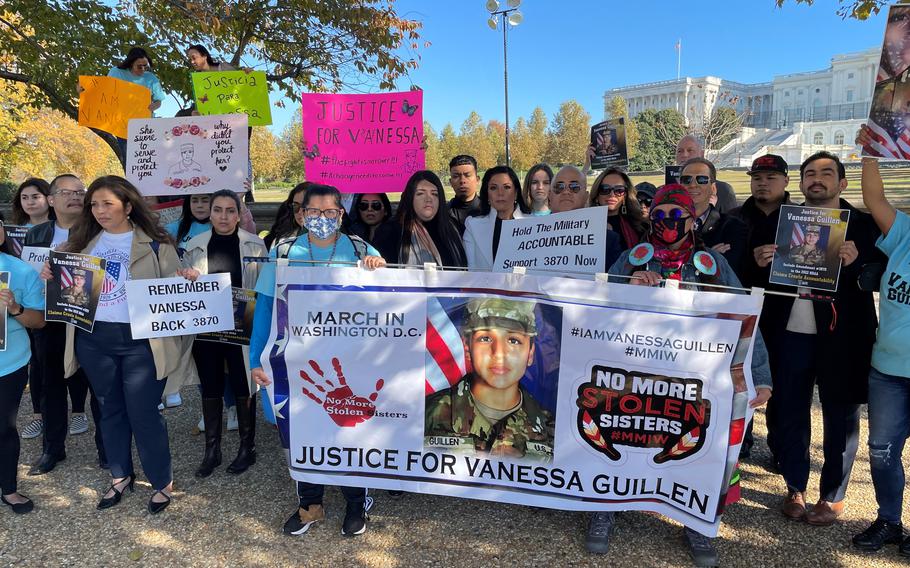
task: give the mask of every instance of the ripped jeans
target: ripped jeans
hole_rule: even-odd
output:
[[[905,483],[904,470],[901,457],[905,442],[910,432],[910,378],[884,374],[872,368],[870,373],[868,413],[869,419],[869,447],[871,474],[877,502],[879,507],[878,518],[893,523],[901,523],[902,502]]]

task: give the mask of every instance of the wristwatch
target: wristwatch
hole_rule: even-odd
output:
[[[10,315],[14,317],[18,317],[24,313],[24,307],[20,303],[19,308],[20,308],[18,312],[14,313],[10,311],[9,314]]]

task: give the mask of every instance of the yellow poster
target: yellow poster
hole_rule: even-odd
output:
[[[110,77],[80,76],[79,83],[83,90],[80,92],[78,124],[104,131],[120,138],[127,138],[128,119],[152,117],[149,108],[151,102],[151,91],[143,86]]]

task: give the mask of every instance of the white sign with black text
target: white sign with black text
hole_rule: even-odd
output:
[[[36,271],[40,273],[43,267],[44,263],[48,261],[50,248],[46,247],[25,246],[22,250],[21,259],[31,265]]]
[[[532,271],[596,274],[606,271],[605,260],[608,211],[606,207],[594,207],[543,216],[533,216],[503,222],[499,247],[493,267],[493,272],[509,272],[514,267],[525,267]]]
[[[181,277],[157,279],[131,280],[126,282],[132,336],[136,339],[199,334],[234,329],[233,302],[230,274],[225,273],[201,276],[194,282]]]

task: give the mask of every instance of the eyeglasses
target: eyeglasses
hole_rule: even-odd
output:
[[[84,198],[86,194],[86,191],[82,190],[73,191],[69,190],[59,190],[52,195],[58,195],[65,199],[74,198],[72,197]]]
[[[652,198],[644,197],[639,197],[638,200],[641,205],[646,207],[650,207],[652,203]]]
[[[653,211],[649,216],[652,222],[660,222],[666,220],[686,220],[690,218],[690,216],[682,214],[685,212],[680,208],[673,208],[668,211],[661,209]]]
[[[328,209],[324,210],[317,208],[305,208],[304,213],[307,218],[317,218],[323,215],[326,219],[330,219],[330,220],[339,218],[343,211],[342,209]]]
[[[359,211],[366,211],[370,210],[375,211],[379,211],[383,209],[383,204],[379,201],[367,202],[361,201],[358,206]]]
[[[564,190],[569,189],[573,193],[578,194],[581,190],[581,184],[573,181],[567,184],[564,182],[558,182],[552,185],[552,189],[553,193],[558,195],[562,193]]]
[[[599,195],[607,195],[612,194],[616,196],[621,197],[625,195],[628,189],[623,185],[610,185],[604,184],[599,187]]]
[[[710,184],[712,180],[711,180],[710,176],[704,175],[681,175],[679,179],[682,185],[691,185],[694,183],[698,185],[706,185]]]

